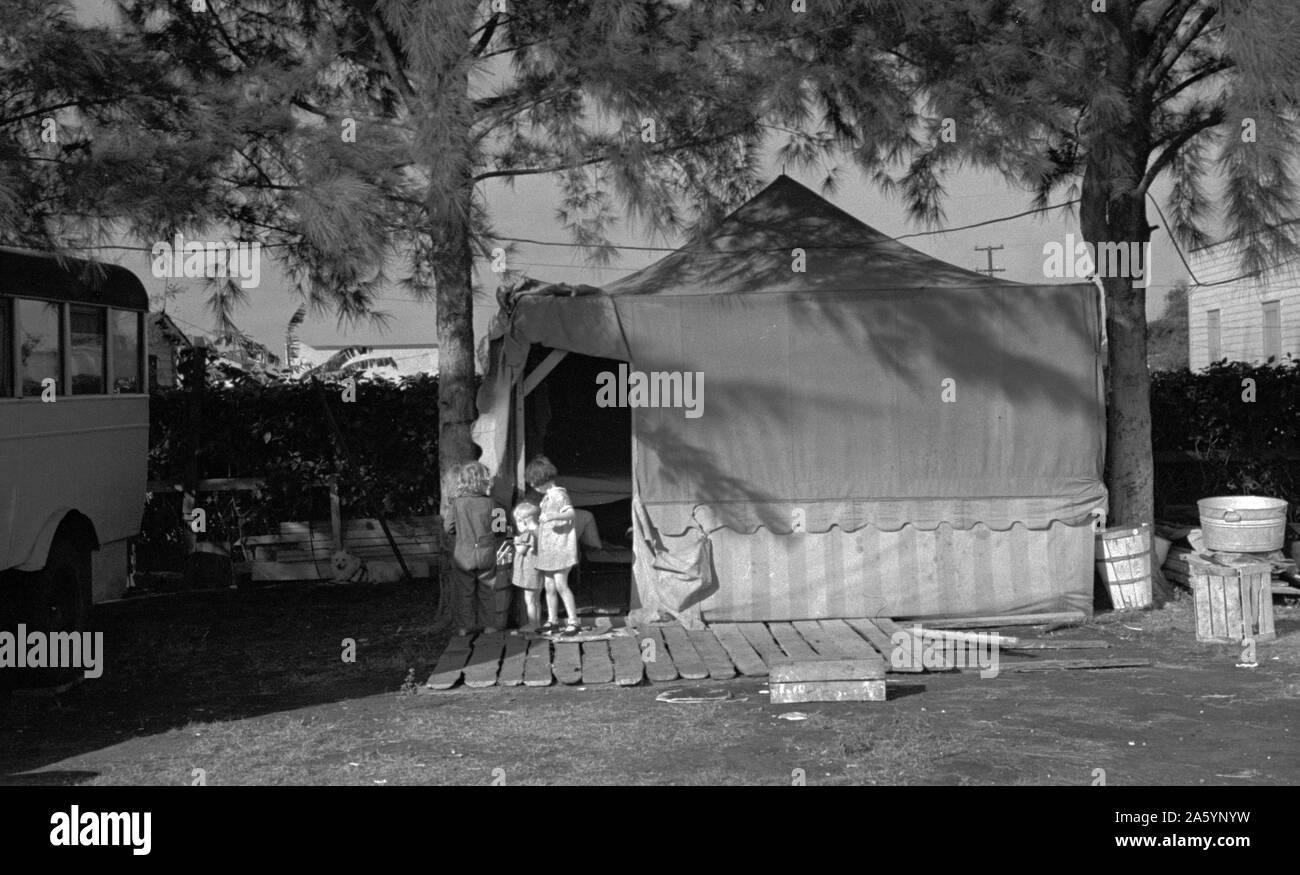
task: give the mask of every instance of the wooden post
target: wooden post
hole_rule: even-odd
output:
[[[188,401],[188,450],[184,480],[182,509],[187,549],[187,554],[195,552],[198,537],[193,530],[191,516],[197,504],[200,471],[199,456],[201,441],[201,423],[202,403],[206,378],[206,340],[201,336],[195,338],[186,369],[186,393]]]
[[[567,350],[556,349],[551,351],[545,359],[526,376],[521,373],[521,378],[514,388],[515,393],[514,420],[515,425],[516,479],[517,496],[521,499],[527,489],[524,477],[526,465],[526,447],[525,404],[526,398],[554,369],[568,354]]]
[[[331,527],[335,550],[343,550],[342,522],[341,517],[341,504],[339,495],[337,478],[331,478],[329,483],[330,501]]]
[[[526,464],[525,451],[526,436],[525,427],[525,394],[522,381],[514,387],[515,396],[514,415],[514,434],[516,465],[516,494],[518,499],[522,499],[528,486],[524,481]]]

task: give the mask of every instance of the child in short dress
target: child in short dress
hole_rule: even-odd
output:
[[[513,585],[523,591],[527,622],[522,631],[531,632],[537,630],[540,619],[540,595],[543,588],[542,578],[536,567],[539,507],[530,501],[522,501],[514,508],[513,515],[517,534],[514,538],[514,548]]]
[[[496,552],[500,536],[493,531],[495,514],[500,506],[488,495],[492,478],[486,466],[476,461],[459,467],[456,477],[456,489],[449,512],[444,519],[445,529],[456,537],[450,567],[453,604],[459,635],[466,635],[473,629],[482,628],[485,633],[494,633],[504,626],[510,589],[496,589]]]
[[[541,631],[550,632],[559,627],[558,602],[563,601],[568,620],[562,634],[570,636],[580,632],[574,596],[568,584],[568,573],[578,562],[578,549],[573,507],[566,491],[556,483],[557,469],[545,456],[535,456],[524,470],[527,483],[543,494],[539,509],[538,545],[536,566],[541,575],[545,586],[548,618]]]

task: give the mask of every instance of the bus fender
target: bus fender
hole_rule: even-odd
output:
[[[17,570],[30,572],[39,571],[45,567],[51,545],[57,535],[64,534],[71,538],[77,545],[89,550],[98,550],[100,546],[95,528],[91,520],[84,514],[70,507],[64,507],[55,511],[41,529],[26,562],[16,566]]]

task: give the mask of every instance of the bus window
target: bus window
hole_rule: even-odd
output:
[[[106,342],[105,309],[97,307],[70,306],[71,365],[72,395],[104,394],[106,390],[105,356]]]
[[[57,393],[62,391],[62,369],[60,315],[60,304],[52,302],[18,299],[16,303],[17,319],[19,331],[22,395],[27,396],[40,396],[44,388],[42,381],[48,378],[54,378]]]
[[[13,378],[12,371],[13,365],[12,344],[13,338],[12,305],[10,299],[0,298],[0,398],[9,398],[13,396]]]
[[[114,309],[109,311],[113,370],[114,393],[139,393],[143,391],[140,370],[140,315],[134,312]]]

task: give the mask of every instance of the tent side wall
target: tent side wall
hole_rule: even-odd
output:
[[[1093,531],[1090,524],[1070,525],[1059,521],[1044,529],[1031,529],[1019,524],[1001,532],[982,525],[958,530],[946,524],[929,531],[908,525],[892,533],[869,526],[848,533],[836,528],[824,533],[776,534],[764,529],[744,534],[721,528],[710,535],[714,583],[698,606],[705,621],[783,620],[873,616],[906,617],[966,616],[1073,610],[1091,613],[1093,598]],[[635,582],[639,595],[645,597],[645,579]]]

